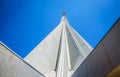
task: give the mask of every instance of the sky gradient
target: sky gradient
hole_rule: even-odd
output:
[[[61,19],[63,11],[64,12],[66,12],[68,21],[77,32],[94,48],[103,37],[106,33],[113,25],[115,22],[120,16],[120,0],[0,0],[0,41],[1,41],[5,44],[11,49],[23,58],[40,42],[58,25]]]

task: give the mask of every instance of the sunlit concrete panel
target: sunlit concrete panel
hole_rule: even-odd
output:
[[[44,77],[41,73],[36,70],[31,66],[28,64],[14,53],[8,48],[0,42],[0,77]]]
[[[41,43],[37,45],[32,51],[33,52],[29,52],[31,53],[25,57],[25,60],[29,63],[39,71],[44,74],[46,74],[52,71],[55,71],[56,68],[57,54],[58,56],[59,44],[61,36],[61,32],[62,28],[63,27],[59,26],[54,29],[56,30],[54,30],[41,42],[39,42]]]
[[[114,25],[111,29],[105,36],[97,46],[90,54],[83,63],[79,67],[72,76],[73,77],[106,77],[107,74],[114,68],[119,64],[120,64],[120,18]]]

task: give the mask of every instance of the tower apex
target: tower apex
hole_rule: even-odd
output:
[[[64,21],[66,21],[67,20],[66,15],[65,11],[64,13],[63,11],[63,15],[61,20]]]
[[[63,16],[66,16],[66,14],[67,13],[63,12]]]

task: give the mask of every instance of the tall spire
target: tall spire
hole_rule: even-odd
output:
[[[45,75],[47,77],[70,77],[70,76],[79,66],[85,59],[90,52],[91,52],[92,48],[76,31],[71,27],[67,20],[65,12],[64,12],[60,23],[47,37],[32,50],[25,59],[28,63],[29,63],[39,71]]]

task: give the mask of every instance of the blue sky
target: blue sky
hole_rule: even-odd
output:
[[[64,11],[66,12],[67,16],[69,22],[72,26],[88,43],[94,48],[105,34],[112,26],[115,22],[120,16],[120,0],[0,0],[0,40],[15,52],[19,55],[24,58],[31,50],[49,34],[59,23],[61,19],[62,13]]]

